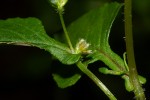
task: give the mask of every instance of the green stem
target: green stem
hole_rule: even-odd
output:
[[[65,36],[67,40],[67,42],[72,52],[74,52],[74,50],[70,39],[65,25],[62,13],[64,13],[60,10],[58,10],[60,19],[63,29],[63,30],[65,34]]]
[[[96,85],[107,95],[110,100],[118,100],[116,98],[108,89],[95,75],[86,67],[88,66],[85,66],[82,62],[78,62],[77,64],[78,68],[92,80],[93,80]]]
[[[139,83],[137,70],[136,67],[134,55],[133,41],[132,30],[132,11],[131,13],[132,7],[132,0],[125,0],[125,7],[124,11],[125,15],[125,31],[126,43],[127,57],[129,69],[129,76],[130,80],[134,87],[134,92],[136,99],[137,100],[143,100],[147,99],[145,97],[145,95],[140,83]]]

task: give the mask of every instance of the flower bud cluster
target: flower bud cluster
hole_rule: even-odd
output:
[[[75,53],[77,54],[81,53],[82,54],[88,54],[92,53],[92,50],[88,50],[88,49],[90,45],[90,44],[85,41],[87,40],[82,39],[81,38],[77,44],[76,43]]]
[[[58,11],[63,11],[64,10],[63,6],[64,7],[68,0],[49,0],[52,5],[57,8]]]

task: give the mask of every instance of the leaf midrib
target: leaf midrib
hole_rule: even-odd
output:
[[[63,46],[63,47],[60,47],[60,45],[56,45],[55,46],[53,45],[54,43],[53,42],[56,42],[53,40],[50,41],[50,39],[48,39],[47,41],[44,38],[39,38],[40,36],[37,35],[37,34],[35,34],[36,35],[38,36],[38,38],[42,40],[41,44],[40,42],[33,42],[33,41],[30,41],[23,37],[22,35],[19,34],[18,32],[15,32],[12,30],[9,29],[8,31],[7,29],[0,29],[0,30],[3,30],[3,31],[10,32],[14,33],[15,35],[18,35],[18,37],[20,37],[20,39],[21,41],[16,41],[14,42],[14,41],[4,41],[4,42],[23,43],[23,44],[28,44],[28,45],[30,44],[31,46],[38,46],[39,47],[38,45],[43,45],[48,47],[55,47],[56,48],[62,49],[62,50],[67,51],[68,53],[71,53],[69,52],[69,48]],[[34,32],[32,30],[30,30],[34,34]],[[22,42],[22,41],[27,41],[27,42]],[[48,43],[51,42],[51,43]],[[50,45],[50,44],[52,44]],[[25,36],[26,37],[26,36]],[[50,38],[50,37],[49,37]],[[57,44],[57,43],[56,43]],[[33,44],[33,45],[32,45]],[[63,45],[64,45],[64,44]]]

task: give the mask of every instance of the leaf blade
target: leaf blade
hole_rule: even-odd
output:
[[[64,88],[74,85],[81,77],[81,75],[79,74],[74,74],[74,75],[70,77],[64,78],[57,74],[51,74],[53,75],[53,79],[54,79],[58,86],[58,87],[63,88]]]
[[[100,7],[89,12],[85,14],[81,17],[72,23],[68,28],[69,35],[72,41],[74,46],[79,39],[83,38],[92,45],[91,46],[91,47],[94,51],[94,49],[103,48],[107,46],[109,46],[108,41],[108,39],[111,27],[114,20],[117,15],[118,12],[122,5],[123,4],[116,3],[116,2],[114,3],[106,4],[102,7]]]
[[[112,51],[109,45],[109,36],[112,25],[119,11],[122,6],[123,5],[116,2],[112,3],[108,3],[102,6],[87,13],[81,17],[71,24],[68,28],[69,34],[74,45],[76,44],[76,40],[77,41],[81,38],[85,39],[87,42],[91,44],[89,48],[93,50],[93,54],[91,54],[87,57],[92,58],[88,63],[92,63],[98,60],[103,61],[110,69],[119,71],[123,72],[126,70],[125,67],[124,62],[119,55],[118,55]]]
[[[41,21],[35,18],[23,18],[25,19],[19,18],[11,18],[13,19],[1,20],[0,21],[0,43],[13,44],[21,45],[34,46],[39,48],[44,49],[47,51],[48,51],[62,62],[62,63],[67,64],[73,64],[79,60],[80,56],[80,55],[73,54],[71,53],[69,48],[65,45],[51,38],[47,35],[41,22]]]

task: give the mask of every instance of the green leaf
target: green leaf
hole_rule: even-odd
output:
[[[67,64],[72,64],[78,61],[80,57],[80,55],[72,54],[71,53],[69,48],[65,45],[57,41],[56,41],[48,36],[45,31],[43,25],[42,26],[41,21],[35,18],[23,18],[25,19],[19,18],[11,18],[13,19],[1,20],[0,21],[0,43],[13,44],[17,45],[30,46],[34,46],[39,48],[44,49],[47,51],[48,51],[62,62],[62,63]]]
[[[115,53],[112,51],[109,45],[109,41],[108,41],[111,28],[114,21],[120,8],[123,5],[115,2],[113,3],[108,3],[87,13],[75,21],[68,27],[69,35],[74,46],[75,46],[77,41],[82,38],[86,40],[87,42],[91,44],[89,48],[89,49],[93,50],[94,54],[93,53],[90,57],[94,58],[88,63],[96,62],[94,61],[100,60],[102,61],[112,69],[120,71],[121,70],[126,70],[124,65],[124,61]]]
[[[64,88],[74,85],[81,77],[81,75],[79,74],[74,74],[74,75],[70,77],[64,78],[57,74],[53,74],[53,77],[56,82],[58,86],[58,87],[63,88]]]
[[[111,27],[114,20],[121,6],[121,4],[117,3],[113,3],[109,4],[106,4],[85,14],[81,17],[75,21],[68,27],[69,35],[74,45],[75,45],[78,40],[82,38],[86,39],[86,41],[90,43],[92,49],[103,48],[106,46],[108,46],[108,39]]]

